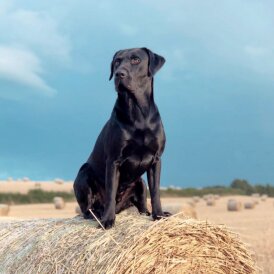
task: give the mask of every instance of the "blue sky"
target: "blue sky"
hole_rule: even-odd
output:
[[[166,64],[155,78],[155,98],[161,113],[167,136],[167,143],[163,158],[162,185],[199,186],[230,183],[234,178],[244,178],[253,183],[274,183],[274,34],[274,4],[270,1],[243,0],[219,1],[104,1],[82,0],[36,1],[32,0],[18,1],[1,0],[0,5],[0,180],[9,177],[17,178],[27,176],[34,180],[44,180],[58,177],[73,180],[80,166],[87,158],[102,127],[110,115],[116,96],[112,82],[108,81],[110,62],[115,51],[126,48],[145,46],[166,58]]]

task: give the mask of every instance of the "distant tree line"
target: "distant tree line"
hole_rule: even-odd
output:
[[[233,180],[230,186],[231,188],[238,189],[242,190],[246,195],[250,195],[254,193],[265,194],[266,194],[269,196],[274,197],[274,186],[272,186],[269,184],[264,184],[266,185],[259,184],[251,185],[247,180],[241,179],[237,179]]]
[[[224,186],[218,185],[201,188],[181,188],[183,189],[168,188],[161,191],[161,197],[181,197],[202,196],[208,194],[217,194],[225,196],[226,195],[250,195],[254,193],[265,194],[271,197],[274,197],[274,187],[269,184],[259,184],[251,185],[247,180],[243,179],[234,179],[229,186]]]

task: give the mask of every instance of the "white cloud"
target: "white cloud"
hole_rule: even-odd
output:
[[[208,73],[208,71],[215,75],[223,72],[225,67],[226,75],[230,68],[232,73],[238,68],[248,73],[256,73],[260,78],[262,75],[272,82],[274,73],[274,36],[272,35],[274,27],[273,12],[273,5],[268,1],[249,1],[245,0],[217,1],[212,0],[206,1],[182,1],[176,0],[171,3],[160,1],[152,0],[147,2],[148,9],[152,8],[158,16],[162,16],[164,23],[161,28],[156,29],[158,37],[164,29],[167,36],[169,31],[174,34],[174,39],[170,36],[169,44],[173,47],[182,48],[187,50],[186,56],[188,60],[188,65],[192,68],[203,73]],[[165,46],[163,41],[160,46]]]
[[[0,77],[15,83],[31,87],[41,93],[48,95],[53,95],[56,91],[46,83],[42,74],[45,69],[45,64],[50,63],[55,66],[68,66],[70,62],[71,52],[70,40],[58,30],[58,22],[46,12],[36,11],[19,8],[13,4],[13,1],[5,0],[0,3]],[[20,93],[20,88],[16,91]],[[2,89],[2,93],[6,92]]]
[[[0,19],[0,36],[2,41],[11,44],[24,45],[22,46],[30,48],[41,55],[45,55],[49,58],[56,59],[66,62],[70,60],[70,53],[71,49],[69,39],[58,31],[58,25],[56,21],[44,12],[40,12],[22,9],[18,9],[11,7],[3,6],[2,13]]]
[[[2,78],[22,84],[36,89],[41,92],[45,95],[50,96],[54,95],[55,90],[48,85],[46,83],[42,78],[41,75],[43,71],[40,61],[36,55],[29,51],[10,47],[0,46],[0,78]]]
[[[20,41],[26,45],[32,46],[36,48],[36,50],[53,58],[57,58],[64,61],[68,61],[70,54],[70,45],[68,39],[64,36],[59,33],[57,29],[57,25],[55,21],[44,13],[24,10],[18,10],[11,14],[10,15],[10,20],[13,22],[10,24],[12,27],[12,32],[16,33],[16,41]]]

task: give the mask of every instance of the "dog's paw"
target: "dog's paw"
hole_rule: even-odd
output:
[[[145,209],[141,211],[139,211],[140,215],[150,216],[151,214],[149,210]]]
[[[172,214],[169,212],[163,211],[165,212],[157,213],[159,214],[152,213],[152,216],[153,220],[159,220],[163,218],[170,217]]]
[[[151,212],[148,210],[147,210],[142,214],[145,214],[147,216],[151,216]]]
[[[101,223],[102,224],[97,227],[101,228],[101,225],[106,229],[109,229],[113,227],[115,223],[115,219],[110,219],[104,220],[105,219],[101,220]]]
[[[165,217],[170,217],[172,214],[169,212],[165,211],[163,212],[164,216]]]

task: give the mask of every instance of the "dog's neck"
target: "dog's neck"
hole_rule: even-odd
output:
[[[118,97],[114,109],[118,118],[124,122],[133,123],[147,119],[157,108],[154,102],[153,91],[153,79],[147,83],[147,85],[141,88],[134,91],[122,90],[118,92]]]

